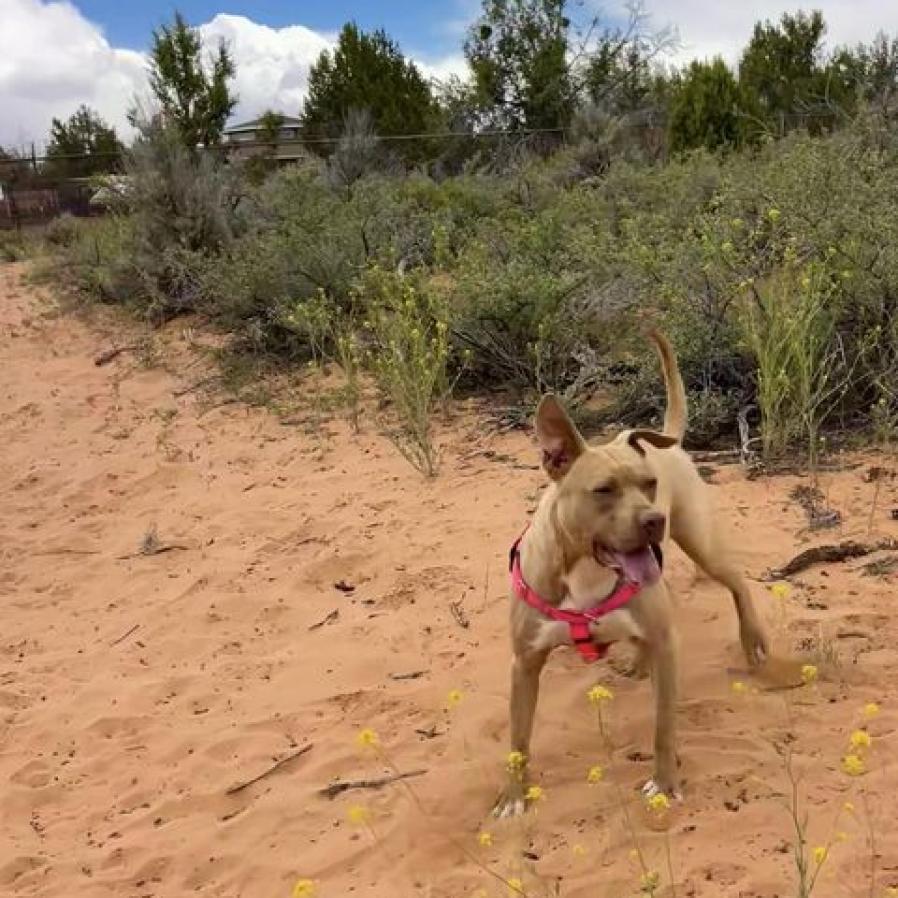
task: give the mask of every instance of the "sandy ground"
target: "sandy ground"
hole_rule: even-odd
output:
[[[824,896],[879,895],[898,883],[898,840],[890,802],[898,784],[895,589],[888,577],[864,574],[863,561],[818,566],[797,577],[782,608],[759,581],[753,589],[783,653],[802,647],[830,659],[816,688],[781,691],[743,669],[729,598],[678,555],[668,559],[682,642],[681,750],[684,798],[661,824],[650,820],[635,792],[650,772],[652,710],[649,684],[623,676],[620,662],[589,667],[564,650],[555,654],[544,677],[534,745],[534,775],[546,797],[522,823],[493,824],[487,815],[501,778],[507,735],[506,553],[543,483],[529,434],[491,435],[472,412],[460,409],[441,434],[446,463],[439,479],[425,483],[369,422],[354,436],[340,418],[287,427],[271,412],[176,393],[199,375],[148,367],[132,352],[98,368],[93,357],[126,337],[63,313],[14,266],[0,267],[0,441],[3,471],[0,527],[0,895],[289,897],[298,878],[314,879],[319,896],[505,896],[509,889],[491,875],[520,878],[528,895],[623,896],[639,894],[639,871],[614,784],[627,805],[648,864],[667,878],[662,829],[667,830],[678,896],[795,896],[783,744],[792,745],[813,846],[829,839],[834,814],[850,799],[857,813],[843,812],[815,894]],[[788,496],[798,477],[748,481],[735,466],[716,469],[716,492],[724,519],[737,526],[745,568],[755,578],[812,542],[898,535],[889,513],[898,501],[891,479],[872,486],[862,477],[870,465],[891,463],[870,455],[855,468],[823,477],[822,486],[845,523],[824,535],[806,533],[804,513]],[[383,777],[390,764],[355,745],[361,727],[375,728],[391,763],[403,771],[427,771],[402,785],[325,797],[318,791],[335,780]],[[585,771],[596,762],[609,766],[584,692],[598,680],[615,691],[610,713],[614,753],[603,784],[588,787]],[[849,778],[838,769],[863,704],[879,702],[866,776]],[[306,745],[312,748],[241,791],[227,793]],[[148,556],[137,551],[153,526],[166,552]],[[165,335],[175,356],[184,342],[182,322]],[[347,822],[352,805],[364,807],[371,828]]]

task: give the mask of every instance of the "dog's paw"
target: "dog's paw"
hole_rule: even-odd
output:
[[[648,800],[662,794],[671,799],[678,800],[682,800],[682,795],[678,789],[671,784],[664,784],[655,778],[651,778],[646,782],[642,788],[642,794]]]
[[[750,666],[759,667],[766,661],[769,655],[769,646],[766,634],[759,625],[746,625],[740,628],[740,638],[744,654]]]
[[[523,815],[526,809],[527,804],[525,794],[522,786],[516,784],[506,788],[498,798],[493,808],[492,813],[493,817],[499,819],[503,819],[515,817]]]

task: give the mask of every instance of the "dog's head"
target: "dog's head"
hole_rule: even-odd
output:
[[[658,572],[650,546],[663,540],[666,524],[665,515],[655,506],[657,479],[646,459],[646,445],[662,449],[677,444],[676,438],[650,430],[633,430],[628,439],[596,447],[588,445],[556,398],[550,395],[543,398],[537,410],[536,431],[542,449],[544,468],[555,483],[556,493],[554,519],[564,543],[575,556],[593,555],[600,564],[616,568],[634,582],[650,582],[657,578]]]

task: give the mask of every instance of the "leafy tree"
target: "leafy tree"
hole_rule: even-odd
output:
[[[279,134],[285,120],[284,115],[269,109],[259,119],[258,137],[261,142],[277,143],[279,138]]]
[[[709,62],[693,61],[682,75],[675,89],[670,112],[669,133],[671,150],[678,151],[700,147],[712,150],[724,147],[738,146],[746,137],[746,120],[743,95],[736,79],[721,57],[717,57]]]
[[[863,96],[873,107],[886,114],[893,109],[898,92],[898,37],[890,38],[880,31],[869,46],[861,46],[855,52],[854,57],[858,62],[862,70],[861,80]]]
[[[166,122],[177,127],[184,145],[193,151],[198,145],[211,146],[218,143],[227,120],[236,105],[237,99],[231,92],[228,83],[236,73],[236,67],[226,43],[222,40],[207,66],[203,59],[203,43],[199,31],[189,26],[181,14],[176,11],[173,23],[154,32],[149,71],[151,88],[160,105]]]
[[[512,129],[563,128],[568,124],[575,110],[577,93],[568,60],[571,21],[566,12],[567,0],[484,0],[481,18],[472,27],[464,47],[476,90],[476,101],[489,124]]]
[[[834,105],[850,96],[850,88],[839,80],[833,81],[833,70],[827,65],[823,49],[826,25],[821,12],[815,11],[811,13],[784,14],[777,25],[768,21],[756,23],[752,37],[743,53],[739,67],[739,79],[743,89],[756,97],[759,111],[770,127],[782,133],[800,124],[806,124],[812,129],[819,129],[815,118],[831,116]]]
[[[114,130],[93,110],[83,104],[68,120],[62,121],[56,118],[52,120],[50,138],[46,153],[50,160],[47,171],[55,177],[86,177],[94,174],[116,171],[120,166],[123,147]]]
[[[367,34],[352,22],[344,25],[334,52],[324,50],[310,70],[308,92],[301,115],[301,132],[313,151],[328,156],[335,147],[328,142],[340,138],[349,115],[366,110],[376,132],[381,136],[427,133],[436,120],[437,108],[430,86],[413,62],[406,59],[395,42],[382,30]],[[426,144],[409,140],[397,148],[407,159],[422,156]]]
[[[257,185],[262,183],[272,173],[277,169],[277,146],[279,142],[280,132],[286,118],[281,114],[269,109],[259,119],[259,126],[257,134],[257,141],[266,145],[255,149],[245,163],[244,171],[250,183]]]

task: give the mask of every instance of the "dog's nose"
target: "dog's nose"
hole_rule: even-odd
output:
[[[651,511],[644,516],[642,520],[642,528],[645,535],[649,542],[656,543],[660,542],[663,538],[666,524],[666,518],[663,513],[656,511]]]

